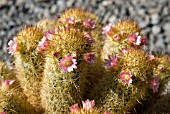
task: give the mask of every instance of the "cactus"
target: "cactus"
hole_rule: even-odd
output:
[[[170,72],[170,64],[169,66],[170,61],[170,57],[167,55],[158,55],[160,56],[155,56],[155,59],[154,60],[157,64],[156,68],[154,70],[154,76],[159,76],[161,80],[161,84],[160,82],[161,85],[160,92],[165,90],[165,84],[167,84],[170,78],[170,74],[169,76]]]
[[[98,79],[102,78],[102,75],[104,68],[102,64],[103,62],[100,58],[101,54],[100,50],[102,50],[102,44],[103,46],[101,31],[101,25],[99,24],[99,20],[97,16],[90,12],[79,8],[70,8],[62,14],[58,21],[66,24],[68,27],[77,29],[83,32],[85,38],[89,39],[88,45],[89,44],[91,44],[92,48],[91,52],[89,53],[84,53],[83,57],[84,61],[85,62],[81,62],[81,63],[78,67],[78,69],[80,69],[79,75],[80,77],[80,88],[81,96],[83,96],[83,98],[87,100],[89,91],[93,88],[93,84],[98,82]],[[96,73],[96,69],[97,67],[97,71]]]
[[[82,56],[82,54],[87,52],[91,50],[91,49],[90,45],[87,45],[88,39],[84,38],[84,36],[80,30],[72,28],[68,28],[63,25],[60,25],[56,30],[51,40],[49,40],[49,46],[47,49],[47,55],[45,61],[44,77],[42,82],[43,84],[41,94],[42,102],[43,106],[45,109],[46,113],[61,113],[65,113],[68,111],[68,107],[72,104],[78,102],[82,99],[79,93],[79,87],[78,83],[79,79],[78,73],[79,75],[79,71],[76,69],[81,62]]]
[[[42,113],[43,110],[41,106],[40,105],[40,96],[39,98],[41,84],[40,83],[42,79],[43,63],[43,55],[36,52],[37,45],[38,43],[43,36],[43,32],[38,28],[33,26],[29,26],[27,27],[26,27],[17,34],[15,41],[17,44],[17,49],[14,53],[13,52],[15,65],[18,77],[18,79],[20,82],[21,86],[23,89],[24,94],[28,97],[27,101],[36,108],[37,112],[38,113]]]
[[[88,98],[86,101],[82,101],[82,107],[79,107],[77,102],[76,104],[75,104],[69,107],[69,108],[71,112],[71,114],[101,114],[99,110],[95,107],[95,101],[93,100],[90,101]],[[108,112],[104,112],[104,114],[111,114]]]
[[[146,43],[146,37],[141,33],[141,29],[137,22],[131,19],[126,19],[116,22],[114,25],[108,24],[101,29],[100,21],[97,16],[90,12],[79,8],[71,8],[63,12],[64,13],[57,20],[51,19],[45,19],[41,20],[34,26],[27,26],[18,32],[15,39],[10,41],[8,49],[10,54],[14,57],[13,70],[7,69],[1,62],[0,65],[1,84],[0,97],[0,112],[5,113],[12,113],[51,114],[61,113],[82,114],[99,114],[104,112],[104,114],[115,113],[131,113],[142,112],[138,110],[144,105],[148,106],[148,101],[152,102],[160,96],[161,92],[165,89],[165,85],[169,80],[170,69],[169,62],[169,56],[163,55],[151,55],[146,53],[143,49],[143,47]],[[91,101],[89,100],[80,102],[85,99],[95,99]],[[94,101],[95,100],[96,104],[94,107]],[[105,36],[101,36],[102,32]]]
[[[117,59],[113,57],[109,56],[112,61],[106,59],[105,66],[109,68],[107,74],[106,72],[104,78],[100,80],[100,82],[96,85],[95,86],[94,90],[93,90],[91,98],[94,98],[98,105],[98,107],[101,107],[100,111],[101,110],[106,109],[113,113],[125,113],[133,111],[136,107],[136,105],[147,99],[148,95],[150,94],[149,89],[150,91],[150,82],[153,78],[153,74],[154,68],[157,64],[149,59],[151,58],[143,51],[139,49],[135,48],[130,48],[124,53],[122,52],[117,55]],[[110,63],[110,67],[108,62],[113,62],[111,63]],[[156,92],[159,90],[153,90]],[[96,98],[94,97],[97,96]]]
[[[106,37],[104,48],[103,46],[102,57],[104,59],[106,59],[109,55],[119,53],[123,48],[132,47],[139,47],[139,48],[146,43],[146,37],[141,35],[141,29],[136,21],[135,21],[131,19],[126,19],[119,21],[114,25],[108,24],[102,28],[103,32],[103,34],[106,34],[107,38]]]
[[[8,113],[17,114],[26,114],[35,113],[35,109],[27,102],[27,98],[23,92],[22,87],[21,89],[20,84],[16,76],[15,75],[15,71],[14,73],[13,69],[9,69],[5,62],[0,62],[0,64],[1,70],[0,68],[1,78],[0,95],[0,110]]]

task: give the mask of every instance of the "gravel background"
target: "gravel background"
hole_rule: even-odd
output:
[[[28,25],[33,24],[39,20],[45,18],[54,17],[60,15],[60,13],[70,7],[82,7],[89,10],[93,12],[101,18],[101,22],[103,25],[107,23],[113,23],[117,20],[125,18],[132,18],[138,21],[143,29],[143,33],[148,36],[148,41],[147,46],[150,48],[146,48],[156,52],[170,54],[170,0],[0,0],[0,59],[5,61],[10,59],[10,57],[7,53],[7,42],[14,37],[18,30],[20,30],[24,25]],[[170,101],[166,100],[170,98],[168,97],[164,100],[169,102],[169,110],[170,108]],[[170,82],[169,85],[170,87]]]

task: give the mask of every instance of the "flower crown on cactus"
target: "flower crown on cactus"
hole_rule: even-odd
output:
[[[141,29],[136,21],[130,19],[126,19],[119,21],[113,25],[111,24],[107,24],[103,27],[101,27],[98,17],[91,12],[78,8],[70,8],[62,14],[58,20],[52,19],[47,19],[41,20],[34,26],[27,26],[17,33],[16,37],[8,43],[8,51],[14,58],[14,65],[12,69],[9,69],[4,63],[0,63],[0,78],[1,82],[0,91],[0,113],[5,114],[11,113],[24,114],[50,114],[54,113],[58,114],[62,113],[67,114],[104,114],[127,113],[132,113],[137,110],[138,112],[138,107],[150,100],[158,97],[165,88],[165,84],[168,82],[170,73],[170,57],[165,55],[153,55],[149,54],[143,50],[143,46],[146,44],[147,40],[146,36],[141,33]]]

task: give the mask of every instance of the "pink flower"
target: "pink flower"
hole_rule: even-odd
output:
[[[142,37],[141,36],[137,36],[136,42],[133,43],[133,44],[138,46],[141,45],[142,41],[141,43],[141,39]]]
[[[59,57],[60,53],[58,52],[52,52],[53,56],[55,57]]]
[[[88,98],[85,102],[83,101],[82,100],[83,108],[84,109],[90,110],[89,109],[94,107],[95,103],[95,101],[94,100],[90,101]]]
[[[7,112],[1,111],[0,110],[0,114],[7,114]]]
[[[150,61],[151,61],[155,60],[155,56],[153,55],[149,55],[150,59]]]
[[[48,40],[45,36],[44,36],[40,42],[38,43],[37,50],[39,53],[43,52],[48,46],[49,45]]]
[[[10,40],[8,43],[8,46],[10,47],[6,48],[10,51],[8,53],[12,55],[18,50],[18,45],[16,41],[14,40],[15,41]]]
[[[121,72],[120,75],[120,79],[123,83],[128,84],[132,83],[132,74],[129,72]]]
[[[77,65],[76,59],[73,59],[73,57],[68,55],[67,54],[64,58],[63,56],[59,63],[60,67],[65,71],[71,72],[71,70],[72,72],[74,68],[77,68],[76,63]]]
[[[78,111],[79,109],[78,103],[74,104],[73,106],[69,107],[70,111],[74,113]]]
[[[132,33],[128,38],[128,43],[132,44],[137,46],[146,44],[146,37],[143,37],[138,34],[140,33]]]
[[[7,91],[12,84],[13,84],[15,80],[1,80],[2,85],[1,86],[1,90],[3,91]]]
[[[128,43],[133,44],[137,41],[138,33],[132,33],[128,38]]]
[[[76,22],[73,17],[70,17],[66,19],[66,21],[68,24],[72,24],[75,25],[76,23]]]
[[[122,53],[124,54],[128,52],[128,49],[126,48],[122,48]]]
[[[117,34],[116,33],[113,37],[114,40],[119,40],[120,38],[121,37]]]
[[[141,39],[141,45],[145,45],[147,42],[147,37],[146,36],[142,36]]]
[[[55,34],[55,29],[49,29],[49,30],[45,32],[44,36],[47,40],[51,40],[53,38],[53,34]]]
[[[95,54],[91,52],[89,53],[84,54],[84,60],[89,63],[94,63],[95,59]]]
[[[111,24],[109,24],[105,25],[102,29],[102,34],[110,34],[112,32],[112,28]]]
[[[160,77],[155,77],[155,79],[154,77],[152,81],[151,79],[151,85],[150,86],[153,91],[153,93],[156,93],[158,91],[159,85]]]
[[[41,53],[46,50],[46,49],[48,46],[49,45],[48,40],[51,40],[53,38],[53,34],[55,34],[55,29],[48,29],[50,30],[46,31],[42,39],[38,44],[37,48],[37,52]]]
[[[88,41],[87,44],[90,44],[94,42],[94,40],[90,35],[88,32],[84,32],[85,39],[86,37]]]
[[[85,28],[89,28],[94,29],[96,27],[94,21],[92,19],[88,18],[86,18],[84,22],[83,21],[83,26],[84,24]]]
[[[117,66],[118,66],[118,61],[117,57],[112,56],[114,55],[109,55],[109,59],[105,59],[104,65],[108,67],[109,68],[113,68]]]
[[[104,112],[104,114],[110,114],[110,112]]]

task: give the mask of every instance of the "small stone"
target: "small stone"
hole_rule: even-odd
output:
[[[116,21],[117,17],[114,15],[112,15],[109,19],[110,24],[111,23],[114,23]]]
[[[150,20],[149,22],[149,16],[146,15],[142,21],[140,21],[140,26],[143,27],[147,27],[145,26],[149,25]]]
[[[161,35],[159,35],[157,40],[155,44],[155,47],[159,49],[164,49],[165,48],[163,36]]]
[[[50,15],[50,14],[48,9],[45,9],[43,14],[45,18],[46,16],[46,18],[51,16]]]
[[[20,5],[26,0],[16,0],[16,5]]]
[[[8,1],[6,0],[0,0],[0,7],[6,4],[7,4]]]
[[[104,0],[104,2],[103,0],[101,4],[104,6],[107,6],[112,4],[112,1],[110,0],[111,1],[107,0]]]
[[[166,23],[165,23],[163,27],[164,30],[168,32],[170,32],[170,22]]]
[[[111,12],[110,11],[106,13],[102,21],[102,24],[106,24],[111,14]]]
[[[52,14],[56,13],[57,7],[56,5],[52,5],[50,11],[51,15]]]
[[[167,53],[170,54],[170,43],[167,47]]]
[[[154,35],[159,34],[161,30],[160,26],[156,25],[152,27],[152,32]]]
[[[67,6],[66,7],[66,2],[63,0],[57,0],[57,4],[59,12],[61,12],[65,10]]]
[[[170,37],[166,36],[165,37],[165,42],[169,44],[170,44]]]
[[[144,16],[142,15],[147,15],[145,14],[146,10],[141,8],[141,9],[138,10],[138,14]]]
[[[71,7],[75,1],[76,0],[68,0],[66,4],[67,4],[67,7]]]
[[[1,50],[3,46],[3,42],[1,38],[0,40],[0,48]]]
[[[152,14],[151,17],[151,23],[154,24],[158,24],[160,20],[159,15],[157,14]]]
[[[94,13],[100,16],[105,16],[106,12],[106,8],[102,7],[104,6],[99,6],[98,10],[94,11],[96,12]]]

